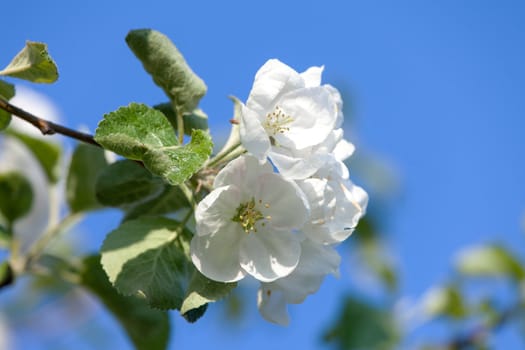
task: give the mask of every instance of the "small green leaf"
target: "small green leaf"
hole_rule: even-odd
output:
[[[186,197],[179,187],[169,185],[165,185],[164,188],[160,194],[143,202],[138,203],[129,208],[124,218],[124,221],[130,220],[142,216],[146,216],[161,215],[174,212],[182,208],[190,206]]]
[[[495,244],[473,247],[466,250],[459,254],[455,265],[457,270],[462,274],[471,276],[486,277],[509,277],[518,280],[523,280],[525,277],[525,271],[519,260],[512,255],[507,249],[502,246]]]
[[[213,144],[208,133],[201,130],[194,130],[192,134],[192,138],[189,144],[182,146],[176,146],[152,149],[145,153],[143,159],[144,165],[153,173],[163,177],[172,185],[177,185],[182,183],[199,170],[212,152]]]
[[[66,197],[70,208],[73,213],[83,211],[92,210],[101,207],[95,196],[95,183],[98,175],[108,164],[104,155],[104,150],[98,147],[86,144],[78,144],[73,154],[70,165],[66,185]]]
[[[55,63],[49,55],[47,49],[47,45],[43,43],[27,41],[25,46],[1,72],[0,70],[0,75],[15,77],[37,83],[52,83],[58,79],[58,70]]]
[[[15,93],[15,86],[2,80],[0,80],[0,97],[1,97],[7,101],[14,97]],[[9,124],[11,120],[11,114],[4,110],[0,110],[0,131],[4,130]]]
[[[94,136],[95,140],[105,148],[130,159],[141,160],[145,152],[151,149],[162,147],[177,145],[178,142],[172,127],[163,114],[159,111],[142,104],[133,103],[128,106],[120,108],[116,111],[104,115],[104,119],[99,123]]]
[[[193,129],[208,131],[208,116],[200,109],[195,109],[192,113],[183,115],[184,129],[184,133],[187,135],[191,135]],[[178,129],[177,118],[176,112],[173,109],[172,105],[169,103],[163,103],[152,107],[162,112],[167,118],[169,122],[170,122],[174,129]]]
[[[180,313],[191,322],[195,322],[203,313],[202,307],[210,302],[214,302],[228,295],[237,285],[237,283],[223,283],[214,281],[209,279],[196,270],[193,275],[185,298],[180,309]]]
[[[11,136],[15,137],[25,145],[32,153],[40,164],[49,182],[53,184],[59,180],[59,163],[61,152],[61,147],[54,143],[46,141],[23,134],[10,129],[7,133]]]
[[[205,94],[207,89],[205,84],[191,69],[186,62],[182,55],[168,37],[157,31],[149,29],[139,29],[130,31],[126,37],[126,42],[135,55],[142,63],[146,71],[150,74],[157,85],[162,88],[172,102],[178,113],[190,113],[197,107],[200,100]]]
[[[0,249],[10,247],[12,237],[12,233],[7,230],[4,226],[0,225]]]
[[[459,319],[464,317],[467,315],[468,311],[462,296],[458,288],[454,284],[441,287],[434,287],[425,295],[423,302],[423,307],[426,314],[435,317],[439,317],[444,316]]]
[[[152,175],[149,171],[139,164],[130,160],[122,160],[114,163],[103,169],[99,175],[96,184],[96,196],[99,202],[107,206],[125,206],[152,196],[159,193],[163,189],[164,183],[161,179]]]
[[[1,289],[9,285],[13,284],[15,277],[14,273],[9,263],[9,262],[6,261],[0,264],[0,289]]]
[[[115,230],[109,233],[102,246],[102,265],[110,280],[120,293],[124,295],[138,294],[143,296],[152,307],[163,309],[180,308],[188,281],[188,275],[193,267],[188,257],[189,251],[189,243],[182,239],[180,223],[164,218],[141,218],[125,222]]]
[[[146,304],[144,300],[134,296],[122,296],[111,286],[100,264],[100,257],[96,256],[91,256],[84,259],[81,274],[81,284],[99,298],[100,300],[116,318],[120,322],[135,346],[139,350],[162,350],[167,348],[169,337],[170,328],[169,319],[167,312],[152,309]]]
[[[204,304],[196,308],[188,310],[188,311],[181,315],[188,321],[188,322],[193,323],[195,322],[203,316],[206,311],[208,307],[208,304]]]
[[[26,215],[31,209],[33,198],[33,191],[30,183],[25,176],[17,172],[9,172],[7,173],[0,174],[0,211],[4,218],[11,224],[18,219]]]

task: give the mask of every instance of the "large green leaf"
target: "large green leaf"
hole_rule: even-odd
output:
[[[130,220],[142,216],[146,216],[161,215],[174,212],[184,207],[189,207],[190,205],[186,197],[179,187],[175,187],[170,185],[165,185],[161,193],[145,201],[136,204],[130,207],[125,215],[124,220]]]
[[[191,142],[183,146],[177,144],[173,129],[162,112],[139,104],[131,104],[130,106],[121,108],[104,116],[96,131],[95,140],[104,147],[128,158],[142,161],[147,169],[154,174],[162,177],[174,186],[183,182],[196,172],[208,158],[211,153],[213,146],[210,136],[207,132],[200,130],[193,130]]]
[[[196,270],[195,271],[189,285],[188,290],[181,307],[180,312],[188,321],[193,322],[197,320],[202,314],[203,306],[211,302],[214,302],[228,295],[237,285],[237,283],[223,283],[214,281],[209,279]]]
[[[30,183],[25,176],[17,172],[10,172],[6,173],[0,174],[0,212],[10,225],[18,219],[26,215],[31,208],[33,199],[33,191]]]
[[[0,80],[0,97],[1,97],[6,100],[9,100],[14,97],[15,93],[15,86],[2,80]],[[6,111],[2,109],[0,111],[0,131],[5,129],[9,124],[11,120],[11,114]]]
[[[78,144],[73,154],[70,165],[66,185],[66,198],[72,212],[77,212],[95,209],[100,207],[95,195],[95,183],[98,175],[108,164],[104,155],[104,150],[98,147],[86,144]]]
[[[516,258],[503,246],[496,244],[490,244],[469,248],[458,255],[456,262],[456,269],[461,273],[468,276],[491,277],[509,277],[518,280],[523,280],[525,277],[525,271],[520,261]]]
[[[168,37],[157,31],[149,29],[131,30],[126,37],[126,42],[135,55],[142,63],[145,69],[152,77],[155,83],[164,90],[164,91],[171,100],[178,113],[191,113],[197,106],[200,100],[206,92],[207,88],[205,84],[191,69],[186,62],[182,55]]]
[[[101,301],[122,325],[135,346],[139,350],[159,350],[166,349],[168,342],[170,329],[169,318],[167,312],[153,309],[150,308],[144,300],[135,296],[124,296],[119,294],[110,284],[100,264],[100,256],[91,256],[84,259],[81,274],[81,284],[98,297]]]
[[[10,129],[8,130],[8,134],[15,137],[25,145],[33,154],[41,166],[49,182],[55,184],[59,179],[59,163],[61,152],[61,147],[57,144],[27,135]]]
[[[43,43],[27,41],[25,46],[4,69],[0,71],[0,75],[15,77],[37,83],[52,83],[58,79],[58,70],[55,63],[49,55],[47,49],[47,45]]]
[[[207,160],[211,153],[213,148],[213,144],[208,133],[201,130],[194,130],[192,134],[192,138],[189,144],[182,146],[163,147],[150,150],[144,154],[143,161],[145,166],[153,173],[161,176],[167,180],[170,184],[175,185],[181,184],[202,167],[203,163]]]
[[[183,237],[181,233],[181,224],[169,219],[157,217],[158,218],[141,218],[125,222],[115,230],[109,233],[104,242],[101,250],[102,258],[101,262],[110,280],[120,293],[127,295],[139,294],[143,296],[152,307],[163,309],[179,309],[182,303],[189,277],[193,267],[188,257],[189,243]]]
[[[143,200],[159,193],[163,190],[164,182],[159,178],[154,176],[146,169],[135,161],[127,160],[121,160],[112,164],[101,171],[96,183],[96,196],[100,203],[107,206],[128,206],[135,202]]]
[[[145,152],[151,149],[156,149],[160,147],[173,146],[178,144],[173,128],[161,111],[159,111],[142,104],[132,103],[128,106],[119,108],[118,110],[104,115],[104,119],[99,123],[94,136],[95,140],[105,148],[130,159],[141,160]]]
[[[193,129],[205,130],[206,132],[208,129],[208,116],[200,109],[196,109],[189,114],[183,114],[184,130],[185,135],[191,135]],[[176,112],[175,112],[171,103],[161,103],[152,107],[161,111],[167,118],[172,125],[174,129],[178,129],[178,124]]]

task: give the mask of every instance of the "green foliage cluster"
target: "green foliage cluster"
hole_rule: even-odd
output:
[[[132,30],[125,39],[128,45],[157,85],[165,92],[169,100],[152,107],[137,102],[103,115],[93,139],[100,147],[79,143],[72,154],[66,174],[62,174],[59,167],[63,153],[58,145],[20,132],[10,127],[11,115],[2,109],[0,113],[0,127],[6,137],[14,138],[26,147],[40,165],[50,187],[56,184],[62,176],[66,179],[65,197],[70,212],[64,220],[46,231],[26,252],[18,248],[16,222],[31,210],[33,199],[33,189],[29,180],[20,172],[0,173],[0,216],[2,245],[12,250],[9,259],[0,265],[0,286],[6,287],[16,282],[20,276],[43,271],[68,283],[82,286],[98,298],[122,325],[137,349],[164,349],[167,345],[170,328],[167,310],[178,310],[188,322],[196,322],[205,312],[208,304],[226,296],[237,284],[211,281],[196,270],[191,261],[189,247],[194,227],[192,222],[194,206],[208,191],[200,179],[200,171],[217,172],[206,165],[212,154],[213,143],[208,131],[207,116],[198,106],[207,89],[205,84],[191,69],[173,43],[161,33],[148,29]],[[45,251],[48,241],[65,230],[71,219],[105,207],[120,208],[124,214],[121,225],[108,234],[99,253],[74,259]],[[53,83],[58,77],[58,70],[43,43],[27,42],[25,47],[0,74],[37,83]],[[7,103],[15,94],[14,85],[0,79],[0,98]],[[111,151],[121,157],[110,165],[106,159],[105,151]],[[215,168],[223,164],[216,158]]]

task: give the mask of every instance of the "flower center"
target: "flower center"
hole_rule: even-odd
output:
[[[290,129],[287,125],[293,122],[294,119],[290,116],[284,113],[282,109],[277,105],[273,111],[273,112],[267,114],[266,119],[263,123],[263,126],[268,133],[272,135],[277,135],[275,134],[281,133],[281,134]]]
[[[237,208],[235,214],[231,220],[240,223],[245,233],[257,232],[257,228],[255,226],[258,221],[265,219],[269,220],[272,218],[269,216],[265,217],[256,207],[256,202],[253,197],[250,201],[240,204]],[[270,204],[265,204],[265,207],[268,208]],[[265,226],[264,221],[261,226]],[[257,202],[262,203],[262,201],[260,200]]]

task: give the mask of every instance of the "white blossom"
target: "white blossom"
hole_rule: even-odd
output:
[[[214,182],[214,190],[201,201],[196,210],[196,232],[191,243],[191,254],[193,262],[199,271],[209,278],[217,281],[226,282],[238,281],[248,274],[263,282],[270,282],[290,274],[297,266],[301,252],[300,241],[294,231],[305,223],[309,215],[309,208],[302,192],[294,182],[284,179],[280,174],[274,173],[270,164],[260,164],[254,156],[243,155],[229,163],[217,176]]]
[[[242,142],[245,148],[254,155],[263,163],[268,157],[283,176],[294,179],[302,179],[310,176],[326,163],[329,150],[323,147],[319,147],[330,135],[342,120],[340,97],[334,88],[326,85],[320,86],[322,67],[312,67],[300,74],[280,61],[273,59],[266,62],[257,72],[254,83],[246,104],[242,106],[240,132]]]

